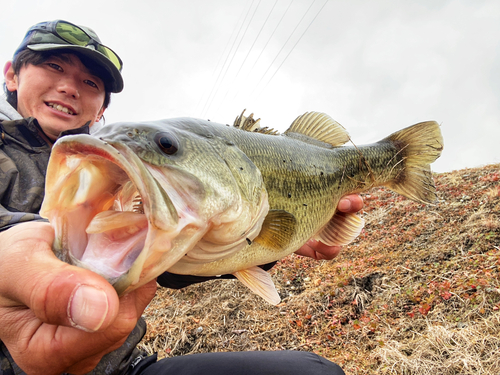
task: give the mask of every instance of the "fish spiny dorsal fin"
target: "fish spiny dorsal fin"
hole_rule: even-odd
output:
[[[233,126],[242,130],[250,132],[256,132],[265,134],[276,135],[280,133],[278,131],[271,128],[265,127],[260,127],[260,118],[256,120],[253,117],[253,113],[248,116],[249,117],[244,116],[245,108],[240,115],[236,118],[234,122]]]
[[[277,291],[269,273],[258,267],[252,267],[247,269],[235,272],[233,275],[237,277],[240,282],[241,282],[251,290],[271,304],[276,305],[280,302],[280,297]]]
[[[270,210],[265,219],[262,225],[262,228],[258,236],[253,241],[264,247],[275,250],[281,250],[287,246],[295,233],[296,227],[296,220],[295,216],[284,210]]]
[[[291,125],[289,129],[284,132],[284,134],[307,142],[307,137],[326,143],[334,147],[340,146],[351,140],[347,132],[341,125],[326,114],[317,112],[308,112],[298,117]]]
[[[364,226],[364,220],[355,214],[349,213],[345,213],[338,211],[315,237],[318,240],[329,246],[343,246],[352,242],[361,232]]]

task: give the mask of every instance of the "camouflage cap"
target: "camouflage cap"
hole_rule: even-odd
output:
[[[22,42],[14,54],[14,59],[17,54],[23,50],[28,49],[35,51],[44,51],[61,49],[74,51],[87,57],[101,67],[105,77],[101,77],[111,92],[117,93],[123,91],[123,79],[121,74],[122,62],[118,55],[109,48],[103,45],[95,32],[90,28],[83,26],[78,26],[66,21],[60,20],[38,23],[29,29]]]

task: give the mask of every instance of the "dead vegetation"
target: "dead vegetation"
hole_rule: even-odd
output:
[[[283,302],[276,307],[270,306],[235,280],[219,280],[191,286],[180,291],[161,289],[146,311],[148,332],[141,345],[151,352],[159,352],[159,357],[183,355],[200,352],[291,349],[313,351],[341,365],[347,374],[500,374],[500,168],[499,164],[436,175],[439,203],[435,206],[424,206],[410,201],[386,190],[376,189],[365,195],[365,229],[354,243],[346,247],[335,261],[321,262],[293,255],[282,260],[271,271]]]

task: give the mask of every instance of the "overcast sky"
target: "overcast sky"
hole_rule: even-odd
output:
[[[112,104],[105,114],[106,122],[151,120],[182,116],[205,118],[222,123],[230,123],[244,109],[262,119],[263,125],[284,131],[297,116],[307,111],[321,111],[329,114],[347,129],[356,145],[374,142],[403,127],[426,120],[435,120],[441,124],[445,145],[443,155],[433,166],[433,171],[442,172],[500,162],[500,0],[445,1],[435,0],[404,1],[246,0],[129,0],[109,1],[11,0],[3,2],[0,17],[0,62],[9,60],[30,26],[41,21],[61,19],[93,28],[104,43],[117,52],[124,61],[125,91],[112,97]]]

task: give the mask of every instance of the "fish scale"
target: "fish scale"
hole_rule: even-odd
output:
[[[240,116],[233,127],[197,119],[181,118],[147,122],[106,125],[93,136],[81,135],[63,137],[54,144],[47,174],[46,196],[41,213],[55,227],[56,237],[54,252],[62,259],[100,274],[112,283],[120,295],[144,284],[166,271],[179,274],[209,276],[232,274],[261,297],[274,304],[280,301],[270,275],[257,266],[277,260],[295,251],[312,237],[330,245],[346,245],[359,234],[364,221],[356,215],[337,212],[336,207],[342,196],[367,190],[375,186],[384,186],[420,203],[432,203],[436,199],[430,164],[440,156],[443,146],[439,125],[433,121],[420,123],[401,130],[374,144],[359,146],[352,144],[346,130],[327,115],[311,111],[297,118],[286,132],[279,134],[272,129],[263,127],[251,117]],[[70,158],[79,158],[79,170],[84,171],[85,181],[73,177]],[[114,196],[123,201],[109,209],[109,199],[98,198]],[[119,207],[132,207],[134,212],[120,211]],[[128,218],[133,218],[136,227],[128,227]],[[129,178],[113,181],[113,176],[125,176]],[[107,218],[112,218],[114,224],[106,224]],[[71,195],[79,190],[78,197]]]
[[[215,267],[222,273],[234,273],[233,263],[237,263],[246,268],[276,260],[300,248],[307,240],[315,235],[330,219],[335,213],[337,204],[341,197],[348,193],[353,193],[365,190],[377,185],[371,178],[371,172],[360,158],[360,153],[381,172],[379,178],[391,180],[390,170],[394,177],[399,171],[393,167],[400,162],[401,157],[395,158],[396,149],[386,146],[371,145],[360,147],[327,148],[308,144],[301,141],[268,135],[255,134],[232,128],[218,128],[220,133],[213,132],[219,137],[232,140],[250,158],[261,173],[265,184],[271,209],[282,210],[292,214],[298,221],[296,225],[298,229],[291,239],[287,248],[270,252],[267,247],[257,244],[253,244],[232,257],[196,268],[185,265],[182,272],[207,276],[211,274],[210,270]],[[182,261],[170,270],[178,273],[182,265]],[[246,256],[244,261],[241,255],[254,252],[254,256]],[[262,153],[262,149],[274,152]]]

